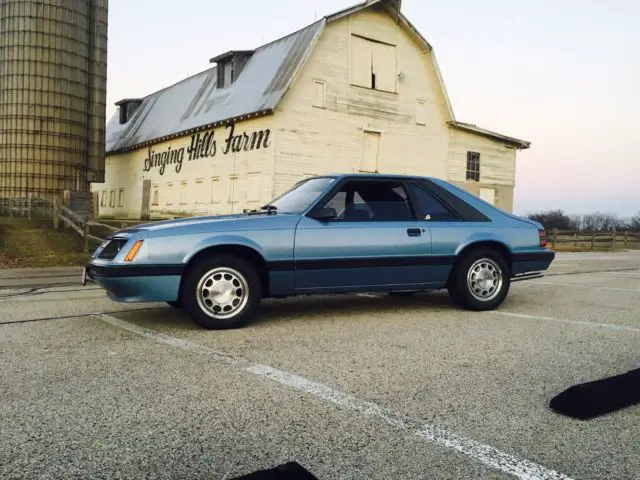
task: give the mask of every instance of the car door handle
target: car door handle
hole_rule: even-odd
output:
[[[407,234],[410,236],[421,236],[421,229],[419,228],[408,228],[407,230]]]

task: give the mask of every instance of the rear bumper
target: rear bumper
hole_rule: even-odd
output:
[[[109,298],[115,301],[128,303],[141,302],[157,302],[176,301],[178,297],[183,266],[176,265],[95,265],[90,263],[84,266],[83,285],[87,282],[95,283],[105,290]]]
[[[517,252],[512,255],[512,277],[511,282],[542,277],[544,273],[548,269],[555,258],[555,252],[548,249],[538,249],[540,250],[525,252]]]

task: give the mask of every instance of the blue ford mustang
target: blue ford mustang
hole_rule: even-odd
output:
[[[447,289],[452,301],[462,308],[477,311],[495,309],[504,301],[512,281],[538,277],[550,266],[556,254],[547,248],[544,227],[537,222],[506,213],[451,183],[436,178],[379,174],[337,174],[305,179],[261,209],[230,215],[206,216],[148,223],[117,232],[97,249],[83,271],[83,285],[88,280],[99,284],[115,302],[166,302],[185,311],[197,324],[210,329],[236,328],[244,325],[257,314],[262,299],[314,294],[368,292],[386,292],[392,295],[404,295],[419,291]]]

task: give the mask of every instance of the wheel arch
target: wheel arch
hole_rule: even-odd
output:
[[[269,271],[266,260],[260,251],[256,248],[240,242],[227,241],[206,246],[201,248],[191,256],[187,260],[181,277],[179,289],[179,295],[181,295],[185,279],[198,262],[205,258],[218,254],[228,254],[237,256],[249,262],[256,270],[260,278],[262,285],[262,296],[265,297],[269,295]]]
[[[464,245],[462,245],[456,253],[456,257],[448,277],[447,282],[448,284],[450,282],[460,262],[472,251],[482,249],[493,249],[500,253],[504,258],[511,273],[513,266],[513,257],[512,252],[504,242],[493,238],[488,238],[486,239],[480,239],[472,241]]]

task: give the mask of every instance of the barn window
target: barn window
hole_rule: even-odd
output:
[[[319,80],[313,80],[313,106],[320,108],[325,108],[326,88],[326,84]]]
[[[237,191],[236,191],[238,175],[231,175],[230,177],[229,175],[228,194],[228,203],[235,203],[238,201],[237,196]]]
[[[467,154],[466,177],[467,180],[480,181],[480,153],[476,152],[468,151]]]
[[[385,43],[364,38],[356,35],[352,35],[351,50],[351,83],[354,85],[382,91],[396,93],[397,71],[396,46]]]
[[[211,180],[211,203],[218,203],[221,201],[220,198],[220,178],[218,177],[212,177]]]
[[[194,199],[194,203],[197,204],[206,203],[204,202],[206,195],[206,191],[205,193],[203,179],[201,178],[195,180],[195,184],[193,194]]]
[[[118,207],[123,207],[124,205],[124,190],[125,189],[121,188],[118,193]]]
[[[166,205],[173,205],[173,184],[172,182],[168,182],[167,185],[167,192]]]
[[[361,158],[360,167],[360,171],[376,173],[378,172],[378,163],[380,146],[381,136],[380,132],[365,130],[363,133]]]
[[[159,203],[159,192],[158,185],[153,185],[152,188],[152,205],[158,205]]]
[[[188,195],[187,188],[187,181],[182,181],[180,185],[180,189],[179,196],[180,194],[180,199],[179,201],[180,205],[186,205],[187,203],[187,193]]]

